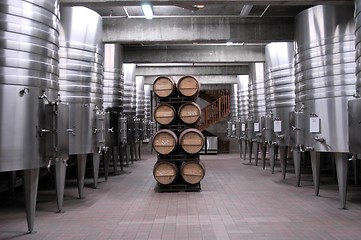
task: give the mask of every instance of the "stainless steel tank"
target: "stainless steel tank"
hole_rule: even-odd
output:
[[[124,100],[123,107],[123,111],[125,115],[135,117],[136,115],[136,65],[134,64],[123,64],[124,78],[124,97],[123,102]]]
[[[275,148],[278,148],[283,176],[285,179],[286,169],[287,147],[291,145],[290,134],[295,132],[289,129],[289,117],[295,106],[295,93],[294,70],[293,64],[294,54],[294,42],[275,42],[267,45],[265,49],[265,56],[266,60],[265,65],[265,88],[266,108],[265,125],[263,134],[265,139],[270,145],[270,162],[272,174],[274,172],[274,162],[276,157]]]
[[[145,117],[145,94],[144,81],[144,77],[142,76],[136,76],[136,116],[141,119],[144,119]]]
[[[151,111],[152,113],[151,106],[151,97],[152,91],[151,93],[152,87],[150,84],[145,84],[144,87],[144,120],[145,124],[144,127],[145,139],[150,139],[152,134],[151,135],[152,125],[152,121],[151,123],[152,118]]]
[[[348,117],[347,108],[348,100],[352,98],[355,87],[355,35],[354,10],[353,6],[316,6],[302,12],[296,16],[295,40],[296,44],[295,55],[296,113],[295,123],[296,135],[296,144],[301,151],[306,150],[310,151],[315,189],[315,194],[319,195],[320,159],[321,152],[334,152],[342,209],[346,206],[347,175],[349,146],[348,139]]]
[[[236,129],[237,129],[236,133],[237,137],[242,138],[244,138],[246,133],[246,123],[249,116],[249,79],[248,75],[239,75],[238,77],[237,75],[238,95],[238,123]]]
[[[96,149],[96,131],[93,130],[96,128],[95,118],[97,109],[102,109],[103,73],[103,58],[102,35],[102,19],[100,15],[89,9],[82,7],[61,7],[60,52],[59,75],[60,93],[64,102],[69,103],[70,109],[70,115],[69,120],[70,126],[74,128],[75,135],[70,137],[70,154],[80,154],[93,153]]]
[[[261,130],[262,117],[264,117],[266,113],[265,89],[264,74],[264,63],[259,62],[257,63],[253,63],[249,64],[249,115],[247,129],[247,138],[252,139],[260,140],[261,134],[262,134]]]
[[[230,87],[230,120],[228,123],[228,134],[227,132],[228,137],[236,137],[236,122],[238,119],[238,84],[232,84]]]
[[[6,171],[38,168],[45,165],[45,143],[42,131],[45,130],[45,106],[48,102],[44,99],[38,100],[44,93],[52,101],[56,101],[59,88],[58,79],[58,51],[59,47],[58,38],[59,34],[58,1],[41,1],[34,3],[26,1],[8,1],[0,2],[1,20],[2,24],[0,41],[1,45],[0,64],[0,116],[0,171]],[[26,7],[32,10],[25,11]]]
[[[294,70],[293,64],[294,54],[294,42],[276,42],[266,45],[265,52],[265,86],[266,108],[267,115],[266,120],[270,119],[272,129],[265,129],[265,140],[273,142],[280,146],[290,146],[289,127],[289,113],[293,111],[295,106],[295,93]]]
[[[135,128],[136,139],[139,141],[142,141],[144,137],[145,114],[145,101],[144,82],[144,77],[142,76],[136,76],[136,117],[140,120],[138,121],[139,127]]]
[[[239,140],[240,156],[240,158],[246,159],[246,126],[249,115],[249,92],[248,88],[249,84],[249,76],[247,75],[238,75],[237,77],[238,95],[238,118],[236,121],[236,136]]]
[[[348,152],[348,133],[344,130],[348,128],[347,111],[347,103],[348,99],[352,98],[355,88],[355,28],[353,14],[354,10],[352,6],[316,6],[300,13],[296,18],[296,25],[295,38],[296,46],[295,59],[296,109],[302,112],[302,118],[303,122],[300,128],[304,129],[302,136],[297,144],[301,145],[306,148],[321,152]]]
[[[125,116],[127,120],[127,131],[126,135],[127,137],[127,142],[130,149],[130,157],[133,161],[136,158],[135,154],[135,130],[136,108],[136,64],[123,64],[124,78],[124,98],[123,111]],[[123,129],[122,130],[124,133]]]
[[[33,231],[39,172],[39,168],[58,161],[62,165],[60,160],[68,160],[68,136],[66,123],[67,115],[67,108],[65,104],[61,104],[58,95],[59,86],[58,82],[59,44],[59,8],[57,0],[22,1],[2,0],[0,4],[0,100],[0,171],[10,171],[23,170],[23,185],[29,233]],[[57,197],[62,198],[59,192]]]
[[[349,125],[349,151],[354,154],[361,154],[361,140],[360,136],[361,128],[360,122],[361,118],[360,114],[361,110],[361,100],[360,96],[361,88],[361,27],[361,0],[355,0],[355,23],[356,29],[355,33],[356,37],[355,43],[356,55],[356,81],[355,92],[354,97],[357,99],[350,100],[348,103]]]
[[[123,49],[121,45],[113,43],[105,43],[104,46],[104,74],[103,97],[103,104],[104,110],[110,113],[110,129],[112,130],[110,133],[110,141],[108,144],[109,147],[114,147],[118,145],[119,141],[119,119],[123,113],[123,106],[124,84],[124,78],[122,70],[123,64]]]

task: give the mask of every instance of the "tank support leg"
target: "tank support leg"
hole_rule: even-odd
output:
[[[299,187],[300,187],[301,167],[301,152],[295,147],[293,151],[293,159],[295,172],[296,180],[296,186]]]
[[[252,140],[249,140],[248,143],[248,147],[249,159],[249,163],[251,163],[252,157],[252,150],[253,144]]]
[[[119,153],[120,167],[122,172],[123,172],[124,166],[125,163],[124,158],[126,151],[126,145],[121,144],[119,148]],[[128,165],[128,161],[126,165],[127,167]]]
[[[93,153],[93,188],[96,188],[98,183],[99,173],[100,158],[100,154],[98,153]]]
[[[102,153],[102,157],[104,166],[104,175],[105,181],[108,181],[109,171],[109,156],[110,158],[109,152],[111,152],[111,148],[110,147],[108,151]]]
[[[78,186],[78,190],[79,198],[83,198],[85,174],[86,166],[87,155],[85,154],[80,154],[78,155],[77,156],[77,174]]]
[[[66,164],[59,160],[55,162],[55,177],[56,187],[57,203],[58,213],[62,212],[63,208],[64,191],[65,187],[66,168]]]
[[[36,169],[31,169],[23,170],[23,186],[25,199],[26,211],[28,229],[29,233],[32,233],[34,228],[34,223],[36,207],[37,196],[38,188],[39,172],[39,168],[34,168]]]
[[[139,140],[138,153],[138,158],[140,161],[141,157],[142,143],[142,140]]]
[[[338,184],[340,197],[341,203],[341,207],[342,209],[346,209],[347,188],[347,181],[348,161],[348,154],[346,153],[335,153],[336,167]]]
[[[272,144],[271,144],[269,148],[269,153],[270,157],[269,155],[270,161],[271,173],[274,174],[275,159],[276,155],[275,157],[276,153],[276,145]]]
[[[118,147],[114,147],[113,150],[113,161],[114,175],[117,175],[117,172],[118,158],[119,151]]]
[[[242,148],[243,156],[243,160],[246,161],[247,149],[247,141],[244,139],[240,140],[242,141]]]
[[[286,175],[287,159],[287,146],[279,146],[280,161],[281,165],[282,173],[282,177],[284,180]]]
[[[359,179],[360,162],[360,159],[357,159],[352,161],[353,167],[353,171],[354,181],[355,185],[358,185]]]
[[[259,147],[259,143],[260,142],[256,141],[252,144],[254,144],[254,153],[255,161],[255,165],[258,166],[258,159]]]
[[[242,149],[243,151],[242,146],[242,141],[243,140],[239,139],[239,147],[240,155],[239,156],[241,160],[242,158],[242,153],[243,155]]]
[[[9,174],[9,188],[11,195],[13,199],[15,198],[15,194],[16,182],[16,171],[10,171]]]
[[[265,168],[266,156],[266,152],[267,144],[263,142],[262,144],[261,142],[261,157],[263,171]]]
[[[135,158],[135,144],[136,144],[134,140],[133,139],[130,143],[130,160],[132,164],[133,164],[136,159]]]
[[[312,171],[314,185],[315,195],[317,196],[319,195],[320,181],[320,152],[312,151],[310,152]]]

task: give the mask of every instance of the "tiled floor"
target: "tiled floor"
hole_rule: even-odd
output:
[[[288,173],[286,181],[282,179],[278,168],[273,176],[268,169],[264,170],[259,166],[240,160],[236,153],[212,156],[200,156],[207,169],[206,175],[202,182],[202,192],[159,193],[155,191],[156,184],[152,174],[152,168],[155,162],[156,155],[143,156],[143,160],[137,161],[126,169],[124,173],[109,178],[108,182],[104,182],[102,177],[97,189],[85,187],[85,199],[77,199],[77,190],[74,183],[68,181],[65,193],[64,213],[56,213],[55,191],[51,190],[39,190],[35,227],[36,233],[25,234],[27,229],[21,193],[18,193],[15,201],[6,196],[0,199],[0,239],[47,239],[51,240],[82,239],[90,240],[95,239],[155,239],[193,239],[197,240],[228,239],[262,239],[266,240],[305,239],[309,240],[316,239],[361,239],[361,189],[350,185],[348,197],[347,210],[340,210],[336,181],[321,180],[321,196],[315,198],[312,182],[312,176],[302,175],[302,187],[295,187],[295,178],[292,172]],[[87,179],[88,187],[92,179]]]

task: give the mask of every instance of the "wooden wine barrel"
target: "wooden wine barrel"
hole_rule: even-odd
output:
[[[188,102],[181,105],[178,110],[178,116],[180,119],[182,121],[187,124],[194,124],[200,120],[201,116],[201,110],[197,103],[192,102]]]
[[[184,162],[183,162],[181,166],[180,173],[183,178],[187,183],[192,184],[196,184],[200,182],[204,177],[205,173],[205,167],[203,163],[199,160],[192,160]]]
[[[203,148],[204,142],[204,138],[202,133],[198,130],[193,128],[190,128],[185,130],[180,134],[178,143],[183,150],[187,153],[191,154],[195,154],[199,152]]]
[[[195,77],[191,76],[185,76],[181,78],[180,78],[177,84],[177,88],[178,92],[181,96],[188,97],[197,97],[199,93],[200,87],[200,85],[198,81]]]
[[[163,129],[161,130],[160,130],[154,135],[153,140],[153,147],[156,152],[163,155],[170,154],[176,148],[178,139],[176,135],[173,131],[167,129]]]
[[[156,181],[161,184],[166,185],[172,183],[177,176],[178,174],[178,169],[177,167],[174,163],[166,161],[159,161],[154,165],[153,170],[153,175]]]
[[[153,83],[153,91],[157,97],[164,98],[172,96],[176,91],[176,84],[174,80],[172,78],[164,76],[159,76],[161,77],[156,78],[154,82]]]
[[[155,108],[154,113],[154,118],[156,122],[162,125],[167,125],[171,123],[175,118],[176,116],[176,112],[175,108],[171,105],[169,104],[161,103]]]

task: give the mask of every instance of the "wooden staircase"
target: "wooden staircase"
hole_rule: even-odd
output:
[[[229,93],[226,93],[220,97],[216,100],[201,110],[201,118],[197,125],[197,129],[201,131],[205,130],[206,129],[220,120],[230,114],[230,97]]]

